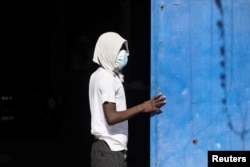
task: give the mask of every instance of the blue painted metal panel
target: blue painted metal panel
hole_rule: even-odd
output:
[[[161,92],[167,96],[168,104],[163,107],[164,112],[158,115],[151,115],[150,164],[151,167],[207,167],[207,150],[250,150],[250,0],[151,0],[151,95]]]

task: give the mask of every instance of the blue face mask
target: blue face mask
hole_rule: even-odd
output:
[[[121,69],[127,65],[129,53],[127,51],[123,50],[121,50],[118,54],[115,62],[119,69]]]

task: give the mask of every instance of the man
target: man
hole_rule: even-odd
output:
[[[94,137],[95,141],[92,145],[91,156],[91,167],[127,167],[126,156],[128,137],[128,119],[137,114],[142,113],[152,112],[156,111],[157,112],[161,111],[160,107],[166,103],[166,97],[161,94],[156,95],[155,97],[138,105],[127,109],[126,102],[125,93],[123,85],[123,75],[121,72],[122,68],[127,64],[129,52],[127,41],[118,34],[114,32],[105,32],[98,39],[94,51],[93,62],[97,63],[99,66],[96,71],[93,72],[90,78],[89,85],[89,98],[91,114],[91,133]]]

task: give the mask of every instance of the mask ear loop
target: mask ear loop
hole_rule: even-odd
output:
[[[121,71],[121,68],[120,70],[118,66],[115,62],[115,66],[113,71],[114,73],[114,75],[118,76],[118,77],[121,81],[123,84],[124,80],[124,76]],[[122,46],[116,57],[116,59],[119,53],[122,49]]]

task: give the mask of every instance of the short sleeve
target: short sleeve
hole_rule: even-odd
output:
[[[109,75],[108,74],[105,78],[104,76],[102,80],[100,80],[99,85],[99,91],[102,101],[102,103],[107,102],[111,102],[115,103],[116,102],[115,99],[115,82],[114,77],[113,77]]]

